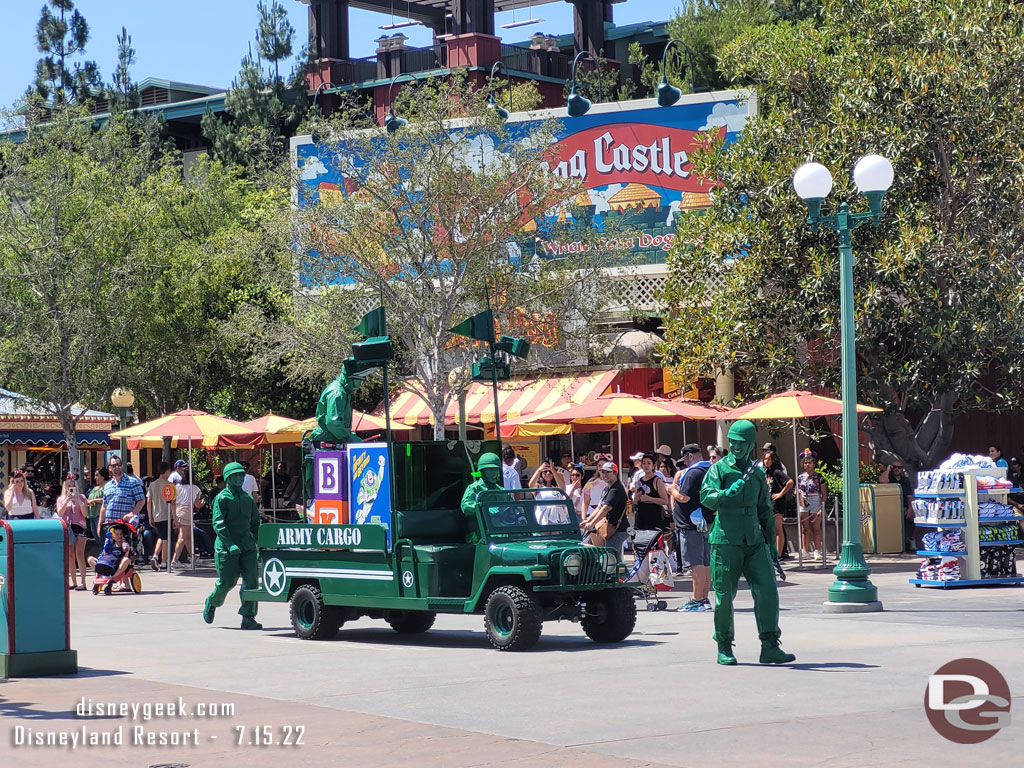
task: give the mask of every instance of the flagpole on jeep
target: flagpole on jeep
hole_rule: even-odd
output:
[[[388,364],[386,360],[382,366],[386,434],[385,435],[388,454],[388,469],[390,498],[395,500],[395,494],[392,437],[390,414],[390,395],[388,381]],[[379,284],[380,293],[381,319],[381,336],[388,336],[386,316],[386,310],[384,306],[384,291],[383,278]]]
[[[489,335],[488,344],[489,355],[492,362],[491,369],[492,387],[494,404],[495,426],[495,438],[498,443],[498,455],[501,456],[502,448],[500,430],[500,412],[498,398],[498,388],[497,369],[495,353],[495,336],[493,330],[493,321]],[[484,281],[485,291],[485,296],[487,311],[491,312],[491,306],[489,288],[486,278]]]

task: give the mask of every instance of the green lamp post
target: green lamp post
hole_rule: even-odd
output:
[[[128,414],[135,402],[135,398],[133,392],[127,389],[119,388],[114,390],[111,396],[111,402],[117,408],[119,415],[119,429],[124,430],[128,425]],[[122,466],[126,466],[127,462],[127,441],[124,437],[119,440],[120,448],[120,455]]]
[[[868,212],[850,213],[846,202],[842,203],[838,213],[831,216],[821,216],[822,204],[832,189],[832,177],[827,168],[817,163],[805,163],[794,174],[793,185],[797,195],[807,204],[808,214],[807,222],[814,232],[821,225],[838,232],[840,243],[841,396],[843,404],[842,421],[843,456],[843,540],[839,563],[834,570],[836,580],[829,589],[824,608],[825,613],[857,613],[883,610],[876,588],[870,581],[870,568],[865,561],[861,539],[859,504],[859,474],[855,342],[852,231],[868,221],[875,227],[880,222],[883,196],[893,182],[892,164],[881,156],[869,154],[860,158],[854,166],[853,175],[857,188],[868,199]]]

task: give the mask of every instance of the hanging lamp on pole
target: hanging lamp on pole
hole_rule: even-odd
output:
[[[507,110],[497,105],[494,95],[493,88],[493,80],[497,70],[500,69],[504,70],[504,64],[499,60],[494,63],[491,69],[489,77],[489,87],[491,90],[488,100],[488,109],[494,110],[499,117],[503,120],[508,120],[512,107],[512,101],[511,80],[509,77],[509,109]]]
[[[589,51],[583,50],[574,57],[571,68],[570,88],[570,94],[567,101],[567,115],[570,117],[579,117],[587,113],[590,109],[592,105],[591,101],[577,93],[576,78],[577,69],[580,59],[586,57],[595,62],[598,60]],[[599,76],[599,98],[601,98],[600,80]]]
[[[392,95],[393,87],[400,78],[404,77],[408,77],[414,81],[416,78],[410,73],[401,73],[393,78],[389,86],[387,102],[388,102],[388,113],[384,121],[384,127],[388,133],[393,133],[408,124],[408,120],[400,117],[395,114],[392,100]]]
[[[695,84],[694,52],[680,40],[674,38],[669,40],[664,49],[661,64],[662,78],[657,90],[657,102],[660,107],[669,107],[678,102],[682,95],[681,90],[669,84],[667,80],[667,56],[672,46],[677,46],[686,51],[688,76],[690,92],[695,94],[698,90]],[[708,90],[708,86],[701,86],[700,90]]]

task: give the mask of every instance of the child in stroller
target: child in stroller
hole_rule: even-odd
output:
[[[119,591],[141,592],[141,577],[134,571],[131,540],[135,537],[135,529],[127,522],[118,522],[109,526],[107,536],[100,553],[99,557],[89,557],[88,562],[96,570],[92,591],[95,596],[102,586],[104,595],[110,595],[115,583],[120,584]]]
[[[635,556],[635,561],[629,572],[621,581],[630,582],[639,575],[639,580],[635,583],[634,596],[644,599],[648,611],[668,610],[668,602],[658,597],[657,592],[671,590],[673,585],[672,572],[667,553],[673,545],[673,531],[669,529],[661,530],[631,530],[632,546]],[[654,568],[648,567],[648,559],[654,552]]]

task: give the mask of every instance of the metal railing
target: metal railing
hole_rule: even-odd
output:
[[[401,51],[401,73],[408,72],[412,73],[447,68],[447,47],[443,44],[438,45],[421,48],[408,48]]]
[[[568,79],[572,60],[567,56],[556,51],[543,51],[520,46],[501,44],[500,49],[501,62],[507,69],[561,79]]]

